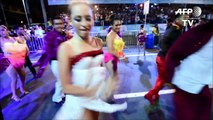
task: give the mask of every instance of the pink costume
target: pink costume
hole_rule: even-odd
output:
[[[113,47],[116,52],[117,56],[122,57],[124,57],[123,49],[125,45],[125,44],[122,39],[123,38],[118,37],[114,40],[113,45]],[[113,67],[114,70],[118,69],[117,68],[117,66],[114,66],[118,64],[117,63],[119,59],[119,58],[108,52],[105,52],[104,55],[104,62],[106,63],[110,61],[112,61],[114,65]]]
[[[5,57],[8,58],[8,59],[13,67],[15,68],[19,68],[23,67],[25,63],[25,59],[27,52],[27,48],[26,44],[21,44],[14,40],[15,39],[10,38],[10,41],[7,41],[2,44],[3,49]]]

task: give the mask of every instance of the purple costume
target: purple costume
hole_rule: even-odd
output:
[[[55,30],[52,31],[46,34],[46,36],[44,38],[44,50],[47,54],[48,58],[49,61],[53,60],[57,60],[57,53],[59,45],[63,42],[67,40],[66,34],[64,32],[60,33]]]
[[[40,70],[37,76],[40,77],[41,77],[43,73],[45,68],[47,67],[49,61],[50,63],[52,59],[53,60],[57,60],[57,54],[58,48],[60,44],[68,39],[65,33],[63,32],[61,33],[57,32],[54,28],[53,30],[47,33],[44,38],[44,49],[43,47],[44,52],[42,54],[40,58],[36,64],[38,64],[40,66]]]

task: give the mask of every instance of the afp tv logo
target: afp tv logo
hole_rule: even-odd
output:
[[[179,8],[179,9],[175,11],[175,15],[181,14],[179,15],[185,15],[185,14],[190,16],[191,15],[194,17],[189,19],[191,20],[188,19],[184,20],[181,20],[184,22],[184,26],[186,26],[188,23],[190,27],[191,26],[192,26],[195,19],[199,19],[198,18],[202,13],[202,11],[200,7],[197,6],[193,7],[193,9],[191,8]]]

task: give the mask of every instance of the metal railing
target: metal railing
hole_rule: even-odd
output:
[[[125,44],[127,47],[131,46],[135,46],[137,45],[137,41],[136,37],[138,33],[137,31],[131,31],[129,32],[122,32],[122,38],[125,43]],[[42,50],[44,45],[44,40],[43,38],[39,38],[34,36],[32,36],[30,41],[27,41],[27,44],[29,48],[29,50],[33,52],[33,51]],[[101,34],[97,33],[96,33],[92,35],[98,37],[102,39],[104,43],[104,46],[106,46],[106,35]]]
[[[127,46],[137,45],[136,34],[137,36],[138,32],[134,32],[132,31],[130,32],[122,32],[122,38],[125,43],[126,47]],[[102,35],[98,33],[97,34],[93,35],[102,39],[104,43],[104,46],[106,46],[106,35],[103,35],[102,33]]]
[[[27,43],[29,50],[33,52],[33,51],[42,50],[44,45],[44,41],[43,38],[39,38],[34,36],[31,36],[31,40],[28,40]]]

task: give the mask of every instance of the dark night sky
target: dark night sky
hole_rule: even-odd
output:
[[[27,23],[26,17],[24,13],[24,9],[23,5],[22,0],[0,0],[3,5],[5,13],[6,18],[9,25],[11,25],[20,24],[22,20],[25,23]],[[29,17],[33,18],[32,19],[32,23],[42,23],[43,21],[43,16],[41,7],[40,0],[28,0],[28,1],[30,13]],[[55,15],[63,12],[64,10],[66,13],[67,9],[67,6],[48,6],[47,0],[44,0],[45,7],[46,9],[47,17],[49,18]],[[4,20],[1,8],[0,11],[0,17],[1,23],[4,23]]]

